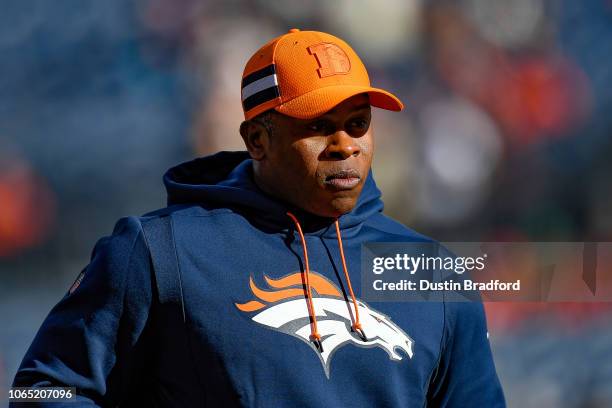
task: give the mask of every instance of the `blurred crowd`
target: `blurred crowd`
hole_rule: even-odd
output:
[[[170,165],[221,150],[243,150],[238,128],[242,118],[239,78],[247,59],[261,44],[293,27],[326,31],[347,40],[365,61],[373,84],[393,91],[406,103],[403,113],[374,111],[377,152],[373,172],[383,193],[386,213],[416,230],[443,241],[612,241],[612,1],[608,0],[356,0],[316,1],[92,0],[0,0],[0,302],[0,390],[7,387],[26,348],[45,315],[87,262],[96,239],[109,233],[118,217],[143,213],[166,205],[161,176]],[[487,304],[494,356],[511,407],[612,407],[612,307],[606,303],[577,304]]]

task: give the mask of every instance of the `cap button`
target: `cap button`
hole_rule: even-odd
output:
[[[295,28],[291,28],[289,31],[289,33],[295,33],[300,31],[299,29]]]

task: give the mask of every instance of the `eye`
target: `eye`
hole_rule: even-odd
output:
[[[360,136],[366,133],[369,127],[370,123],[369,118],[360,116],[349,121],[347,128],[347,132],[351,133],[354,136]]]
[[[308,124],[307,127],[308,130],[315,133],[324,133],[327,129],[329,124],[325,121],[317,121]]]
[[[362,129],[367,129],[368,125],[369,127],[369,123],[366,119],[360,118],[361,119],[356,119],[352,121],[351,122],[351,126],[356,127]]]

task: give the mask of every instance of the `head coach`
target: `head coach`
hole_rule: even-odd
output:
[[[293,29],[262,46],[247,62],[241,81],[241,96],[245,119],[239,128],[248,152],[222,152],[183,163],[168,170],[163,179],[168,193],[168,206],[140,217],[120,218],[112,234],[97,241],[89,263],[42,324],[17,373],[13,387],[75,387],[79,406],[234,407],[502,407],[506,405],[491,356],[483,308],[480,302],[383,302],[368,304],[360,299],[360,249],[363,242],[432,241],[382,214],[381,195],[370,171],[374,150],[371,106],[398,112],[403,107],[398,98],[386,91],[371,87],[367,71],[357,54],[342,40],[326,33]]]

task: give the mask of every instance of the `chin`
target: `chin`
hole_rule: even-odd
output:
[[[324,210],[326,214],[324,216],[332,218],[337,218],[343,215],[352,211],[356,204],[357,199],[345,198],[341,198],[339,199],[335,199],[330,202],[328,207]]]
[[[351,212],[356,205],[359,197],[360,189],[353,189],[355,190],[335,191],[325,191],[325,190],[317,192],[316,196],[312,196],[310,203],[311,204],[307,210],[311,213],[321,217],[333,218],[337,218],[347,213]]]

